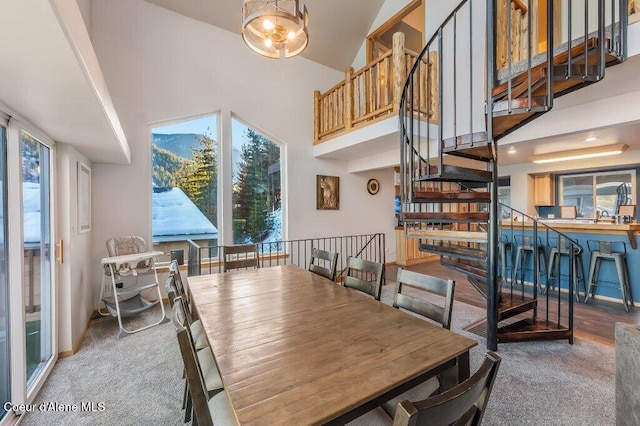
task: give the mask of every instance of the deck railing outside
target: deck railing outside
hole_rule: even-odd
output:
[[[384,233],[358,235],[315,238],[272,242],[258,243],[259,261],[259,267],[265,267],[292,264],[305,268],[309,265],[312,247],[338,253],[337,272],[336,276],[339,281],[346,271],[348,257],[354,257],[384,264],[385,260],[386,245]],[[220,246],[199,245],[192,240],[188,240],[189,247],[188,260],[188,276],[223,272],[223,265],[222,258],[224,247]]]
[[[407,76],[407,70],[412,68],[419,54],[405,48],[404,33],[396,33],[393,37],[393,47],[358,71],[350,67],[346,69],[345,79],[324,93],[314,91],[314,145],[343,132],[349,132],[355,127],[371,124],[380,119],[390,117],[398,111],[402,89]],[[432,119],[436,119],[437,103],[437,95],[434,91],[437,78],[435,52],[428,62],[424,60],[421,66],[425,71],[420,75],[424,77],[413,84],[425,95],[415,101],[421,103],[415,107],[424,114],[429,114]],[[428,66],[432,72],[425,72]]]

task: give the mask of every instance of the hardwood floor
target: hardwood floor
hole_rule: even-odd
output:
[[[640,324],[640,304],[636,303],[636,307],[632,307],[627,314],[622,304],[594,299],[589,301],[589,304],[579,303],[574,303],[574,335],[580,338],[590,340],[609,345],[614,345],[615,322],[620,322],[636,324]],[[435,259],[405,268],[415,271],[443,278],[449,278],[456,281],[455,300],[479,307],[486,307],[485,299],[471,285],[467,280],[465,275],[441,266],[436,257]],[[394,265],[386,265],[386,279],[395,282],[398,267]]]

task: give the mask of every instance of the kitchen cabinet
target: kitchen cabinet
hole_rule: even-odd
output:
[[[535,206],[555,206],[555,182],[554,175],[549,173],[536,175],[534,177],[534,202]]]
[[[418,249],[419,243],[419,239],[415,238],[406,238],[403,228],[396,228],[396,264],[399,266],[409,266],[430,260],[435,257],[433,254],[422,252]]]

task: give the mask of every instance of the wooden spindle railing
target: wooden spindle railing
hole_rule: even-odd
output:
[[[346,69],[345,79],[324,93],[314,91],[314,144],[320,143],[329,138],[378,121],[390,117],[399,110],[400,97],[407,73],[415,63],[418,54],[405,48],[404,33],[396,33],[393,37],[393,47],[358,71],[350,67]],[[415,82],[424,95],[414,101],[420,103],[421,117],[429,116],[431,120],[437,120],[437,52],[432,52],[428,63],[421,64],[421,78]]]

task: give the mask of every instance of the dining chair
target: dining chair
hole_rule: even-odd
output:
[[[477,426],[481,424],[500,364],[501,358],[496,354],[489,351],[479,369],[468,379],[441,394],[417,401],[403,400],[398,404],[394,417],[387,416],[378,408],[369,412],[349,423],[348,426],[378,426],[387,425],[400,426],[427,425],[431,426],[460,425],[466,425]]]
[[[331,280],[331,281],[335,281],[336,269],[338,256],[337,253],[314,248],[312,248],[310,262],[308,270]]]
[[[449,278],[448,280],[400,268],[399,267],[397,276],[395,294],[393,306],[397,308],[401,308],[421,315],[440,324],[446,329],[450,329],[455,286],[455,282]],[[418,290],[423,290],[425,295],[434,294],[445,298],[441,306],[424,298],[425,297],[418,298],[413,291],[411,295],[403,292],[405,286]]]
[[[382,281],[384,274],[384,266],[383,264],[353,257],[349,257],[348,262],[347,273],[343,283],[344,287],[352,288],[360,291],[373,297],[379,301],[381,296]],[[372,280],[366,278],[373,278]]]
[[[223,268],[224,272],[231,270],[239,269],[258,268],[259,266],[259,257],[257,244],[245,244],[241,245],[223,246]]]
[[[202,324],[193,311],[190,306],[190,299],[189,292],[185,289],[178,266],[177,261],[173,260],[170,264],[169,269],[169,278],[167,279],[166,286],[167,292],[171,306],[173,307],[173,302],[170,295],[172,292],[174,295],[174,299],[177,297],[181,297],[184,302],[185,309],[185,313],[197,350],[203,349],[208,347],[208,343],[206,334],[203,329]]]
[[[223,425],[236,425],[233,412],[226,395],[221,386],[215,394],[211,395],[206,384],[206,372],[200,361],[199,352],[195,350],[189,335],[189,328],[184,325],[183,303],[175,303],[173,307],[173,321],[184,365],[190,396],[190,405],[185,416],[185,423],[193,419],[193,423],[202,426]]]
[[[451,279],[447,280],[399,268],[397,278],[393,307],[406,310],[425,317],[440,324],[443,328],[450,329],[455,286],[455,282]],[[382,404],[382,408],[393,418],[398,403],[407,400],[420,400],[430,396],[439,390],[440,382],[438,377],[434,376],[395,398]],[[443,298],[442,305],[426,300],[427,297],[432,298],[432,296]],[[413,294],[402,293],[408,290]],[[416,291],[420,291],[420,298]]]

